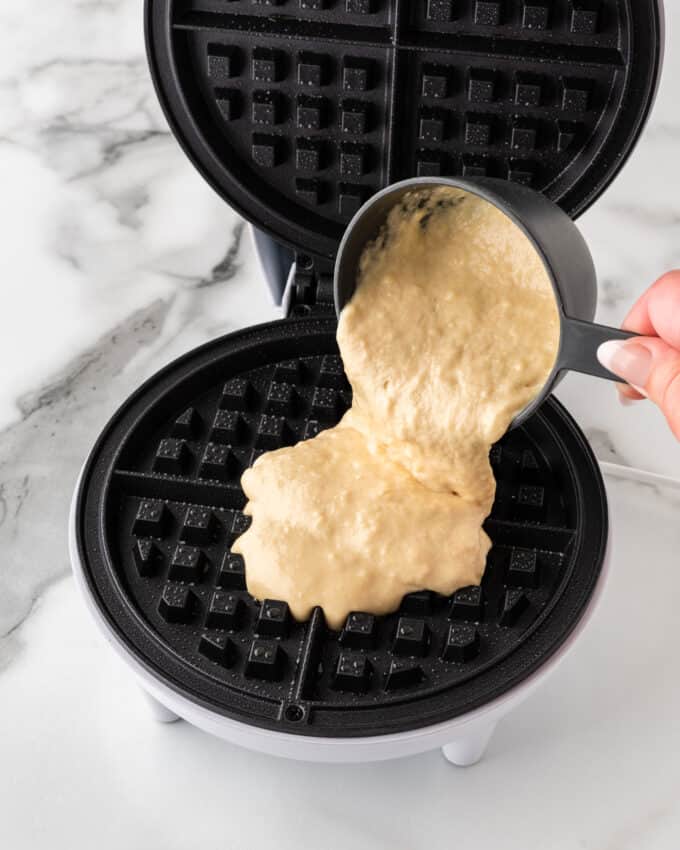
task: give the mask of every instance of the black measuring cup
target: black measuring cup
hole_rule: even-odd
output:
[[[386,187],[365,203],[350,222],[339,245],[334,272],[334,290],[335,308],[338,315],[354,293],[360,257],[366,244],[376,237],[390,210],[410,191],[441,186],[451,186],[484,198],[503,212],[524,232],[534,245],[547,271],[552,284],[560,317],[560,342],[555,364],[541,391],[513,420],[513,426],[521,424],[542,402],[568,370],[616,381],[622,380],[601,365],[596,355],[599,344],[609,340],[626,340],[638,334],[597,324],[592,321],[596,312],[597,288],[596,273],[591,255],[586,243],[572,220],[558,206],[541,194],[522,185],[491,178],[467,179],[422,177],[405,180]]]

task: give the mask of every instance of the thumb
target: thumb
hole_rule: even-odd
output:
[[[680,440],[680,352],[659,338],[653,337],[641,337],[626,341],[607,341],[598,348],[598,358],[604,366],[637,389],[644,391],[644,394],[661,408],[675,436]]]

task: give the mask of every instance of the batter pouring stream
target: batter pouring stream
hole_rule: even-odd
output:
[[[444,595],[481,580],[490,543],[481,526],[493,503],[495,484],[488,458],[491,445],[503,435],[515,415],[537,394],[551,372],[559,344],[559,319],[550,280],[532,243],[508,217],[484,199],[451,186],[409,192],[391,212],[378,238],[363,251],[355,294],[340,316],[337,337],[347,375],[353,388],[353,406],[337,426],[297,445],[265,454],[241,477],[252,525],[232,547],[245,558],[247,586],[254,597],[286,600],[295,618],[304,619],[320,604],[331,628],[340,628],[351,610],[383,614],[396,609],[405,593],[428,588]]]

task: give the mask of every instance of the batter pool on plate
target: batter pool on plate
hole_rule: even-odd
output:
[[[383,614],[396,609],[405,593],[426,589],[445,594],[481,581],[490,542],[481,526],[493,503],[496,485],[489,460],[490,448],[543,386],[555,363],[559,342],[559,316],[550,279],[534,246],[520,228],[490,202],[458,188],[444,186],[411,191],[390,212],[383,229],[361,256],[357,289],[340,316],[337,339],[353,393],[353,405],[336,427],[307,441],[263,455],[241,478],[252,523],[232,549],[245,557],[247,589],[256,597],[286,600],[295,618],[304,619],[320,604],[331,628],[339,628],[351,610]]]

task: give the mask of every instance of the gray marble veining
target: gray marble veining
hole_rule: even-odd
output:
[[[114,381],[131,391],[140,376],[133,370],[125,380],[120,373],[139,347],[149,345],[160,333],[170,305],[162,300],[131,316],[90,351],[83,353],[47,384],[19,399],[21,419],[0,433],[0,551],[4,552],[0,583],[0,664],[6,665],[19,646],[14,636],[17,628],[30,613],[39,595],[56,579],[68,573],[67,522],[71,498],[79,469],[84,459],[84,447],[92,444],[103,424],[102,414],[112,402],[111,386]]]

